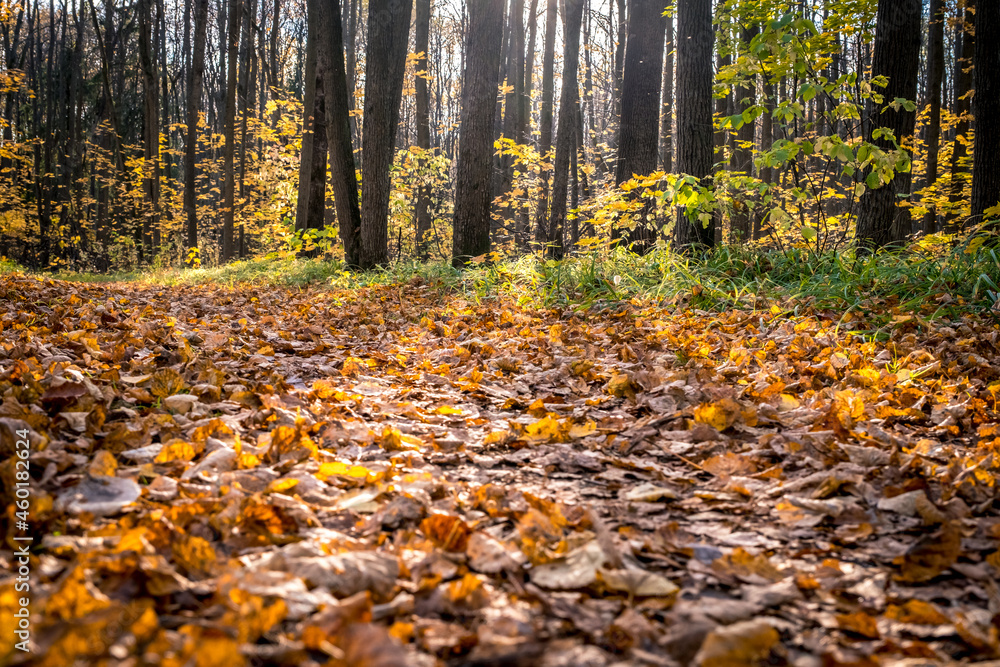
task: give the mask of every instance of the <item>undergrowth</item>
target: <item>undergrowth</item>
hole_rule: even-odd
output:
[[[847,252],[821,254],[797,249],[783,251],[724,246],[696,256],[685,256],[663,249],[641,257],[622,249],[585,252],[560,261],[544,261],[536,254],[477,265],[460,272],[444,262],[424,263],[404,260],[382,269],[365,272],[348,272],[341,261],[314,259],[254,259],[203,269],[165,269],[115,274],[58,273],[53,278],[86,282],[133,282],[163,286],[213,284],[275,285],[293,288],[324,284],[340,290],[418,281],[443,292],[478,301],[505,296],[527,306],[581,310],[615,308],[626,302],[684,306],[708,311],[778,309],[791,315],[820,311],[837,311],[843,319],[850,313],[877,320],[912,312],[928,320],[994,311],[1000,297],[1000,255],[991,247],[943,249],[914,245],[905,250],[864,257]],[[16,264],[2,259],[0,273],[22,270]]]

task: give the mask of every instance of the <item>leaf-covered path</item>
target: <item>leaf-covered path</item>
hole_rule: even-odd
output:
[[[624,303],[582,312],[523,309],[508,298],[477,304],[439,286],[420,283],[349,291],[77,284],[9,274],[0,278],[0,483],[3,497],[0,609],[6,629],[19,606],[15,536],[30,536],[31,653],[18,651],[11,631],[0,636],[0,661],[9,664],[214,665],[703,665],[933,665],[998,660],[1000,533],[995,476],[1000,465],[998,328],[991,320],[927,323],[917,316],[899,315],[887,343],[866,342],[834,311],[787,317],[778,308],[722,314]],[[16,442],[26,429],[31,440],[29,530],[18,529]]]

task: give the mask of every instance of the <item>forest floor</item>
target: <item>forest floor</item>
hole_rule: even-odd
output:
[[[713,312],[696,308],[696,293],[662,302],[637,299],[544,309],[507,294],[483,300],[425,278],[363,288],[78,283],[14,273],[0,276],[0,486],[6,511],[0,522],[0,611],[7,629],[24,596],[31,598],[30,654],[17,650],[10,630],[0,635],[0,661],[6,664],[239,665],[540,665],[853,666],[966,664],[1000,659],[1000,517],[996,478],[1000,469],[1000,328],[989,310],[934,318],[873,300],[863,312],[765,303]],[[30,443],[30,508],[23,518],[14,503],[18,440]],[[18,537],[30,538],[30,593],[15,592]],[[936,310],[958,297],[942,293],[928,296]]]

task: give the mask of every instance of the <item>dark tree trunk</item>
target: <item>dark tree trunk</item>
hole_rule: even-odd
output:
[[[704,186],[709,186],[713,162],[713,129],[712,106],[713,67],[712,54],[714,37],[711,0],[677,0],[677,94],[676,104],[677,126],[677,172],[700,178]],[[704,224],[696,218],[691,222],[683,210],[678,212],[674,244],[681,250],[696,246],[712,246],[714,242],[714,225],[712,220]]]
[[[621,96],[621,112],[616,172],[616,184],[621,184],[636,175],[643,176],[656,171],[661,101],[660,97],[665,29],[665,18],[662,14],[663,8],[659,0],[629,0],[630,28],[625,57],[624,77]],[[644,206],[634,227],[627,235],[627,242],[637,252],[649,252],[655,243],[657,231],[646,218],[650,211]]]
[[[202,96],[206,41],[208,0],[196,0],[194,16],[194,36],[192,62],[188,83],[187,116],[187,138],[185,148],[185,181],[184,198],[187,220],[186,246],[189,250],[198,249],[197,198],[195,190],[197,155],[197,144],[199,111]],[[192,261],[195,256],[189,255]]]
[[[966,183],[970,173],[967,164],[969,132],[972,127],[970,92],[973,86],[974,62],[976,47],[976,0],[964,0],[964,22],[960,22],[958,35],[961,39],[961,57],[955,60],[955,113],[959,118],[956,128],[950,167],[951,183],[949,198],[951,209],[947,222],[947,230],[955,232],[961,223],[960,210]]]
[[[674,18],[669,16],[666,21],[664,64],[661,87],[661,112],[659,144],[660,169],[668,173],[672,172],[673,164],[673,138],[672,134],[674,105]]]
[[[300,162],[295,225],[297,231],[304,232],[309,229],[320,229],[325,225],[325,214],[326,171],[328,144],[326,136],[326,122],[322,75],[317,65],[317,51],[320,38],[317,2],[310,2],[307,6],[307,34],[303,105],[302,144]]]
[[[328,35],[330,39],[319,39],[317,46],[317,66],[323,78],[326,131],[329,150],[329,165],[336,213],[341,237],[345,250],[345,262],[352,267],[359,266],[361,261],[360,229],[361,223],[356,173],[348,111],[348,91],[344,60],[339,4],[337,0],[310,0],[315,6],[319,35]]]
[[[538,0],[531,0],[529,11],[528,35],[522,86],[523,92],[520,102],[521,108],[519,114],[520,126],[518,130],[518,143],[527,144],[531,141],[531,98],[533,86],[533,73],[537,24],[537,10]],[[530,206],[526,203],[522,203],[519,207],[517,227],[515,236],[518,249],[523,251],[528,247],[530,232]]]
[[[944,71],[944,36],[945,4],[944,0],[931,0],[928,29],[927,68],[927,91],[929,111],[926,138],[927,153],[926,162],[925,187],[933,187],[938,177],[938,162],[941,127],[941,96]],[[923,229],[926,234],[937,232],[937,218],[936,207],[931,205],[923,220]]]
[[[557,0],[547,0],[546,25],[544,41],[542,84],[542,91],[539,109],[539,137],[538,152],[545,159],[546,154],[551,150],[552,140],[554,88],[554,50],[557,15]],[[540,173],[541,191],[536,213],[535,242],[540,245],[546,244],[548,233],[548,201],[549,187],[548,182],[550,171],[544,168]]]
[[[880,0],[878,5],[873,66],[873,76],[888,76],[888,85],[881,92],[886,106],[898,97],[912,101],[916,98],[921,32],[921,0]],[[869,251],[900,242],[910,233],[911,223],[909,209],[898,206],[898,198],[909,196],[912,174],[908,171],[896,174],[890,182],[878,188],[866,190],[859,201],[860,210],[857,222],[856,237],[860,247]],[[871,107],[869,114],[872,128],[885,127],[891,129],[900,145],[913,136],[916,114],[901,107],[896,110]],[[882,139],[876,140],[869,133],[866,138],[886,150],[894,150],[893,144]]]
[[[971,203],[971,222],[975,224],[984,220],[984,212],[1000,204],[1000,125],[997,120],[1000,109],[1000,2],[981,2],[977,8],[976,27],[977,36],[975,58],[975,94],[972,101],[974,118],[976,123]],[[991,219],[996,220],[1000,215],[993,215]]]
[[[504,2],[495,0],[468,0],[469,20],[468,41],[462,103],[454,218],[453,253],[453,266],[462,267],[472,258],[490,251],[490,229],[491,177],[493,150],[493,137],[501,47],[504,10]]]
[[[412,0],[369,0],[368,35],[366,53],[366,73],[362,147],[363,160],[362,169],[361,244],[360,268],[367,269],[388,263],[388,220],[391,183],[390,172],[393,160],[406,60]]]
[[[427,54],[429,47],[429,27],[431,11],[431,0],[416,0],[415,21],[415,50],[418,55],[415,68],[415,104],[417,139],[417,146],[421,151],[420,165],[424,166],[431,147],[429,121],[428,60]],[[428,256],[427,237],[431,228],[430,201],[431,192],[428,183],[421,183],[417,185],[414,209],[416,253],[421,260],[426,260]]]
[[[730,166],[733,171],[743,173],[747,176],[753,176],[754,168],[752,156],[755,136],[755,122],[748,122],[739,127],[733,148]],[[732,226],[733,240],[739,242],[747,240],[752,233],[749,209],[745,201],[736,201],[732,215]],[[756,104],[756,76],[749,76],[746,87],[738,87],[734,89],[735,107],[734,113],[742,113]],[[742,34],[742,42],[748,45],[759,32],[759,25],[753,24],[744,28]]]
[[[574,120],[578,93],[578,84],[579,42],[584,0],[566,0],[565,5],[563,70],[558,125],[558,133],[555,150],[551,216],[548,238],[548,256],[555,259],[561,259],[565,253],[564,242],[564,229],[567,218],[567,199],[571,157],[576,129]],[[654,161],[655,159],[655,139],[654,141]],[[653,102],[658,100],[658,93]]]
[[[272,90],[271,94],[273,99],[277,99],[277,90],[283,83],[279,80],[278,59],[278,40],[280,32],[281,0],[274,0],[274,8],[273,12],[271,30],[269,38],[269,60],[268,77],[269,85]],[[281,114],[280,105],[276,106],[271,119],[272,127],[277,127]]]
[[[617,12],[617,33],[615,43],[613,66],[612,117],[610,123],[620,122],[621,112],[621,99],[625,62],[625,53],[628,31],[627,0],[616,0]],[[618,131],[613,131],[609,140],[612,149],[617,149]]]
[[[521,117],[524,80],[524,26],[523,22],[524,0],[512,0],[509,24],[509,44],[507,74],[507,84],[509,91],[506,96],[502,133],[504,137],[519,143],[521,139]],[[501,177],[499,191],[494,195],[503,198],[511,191],[513,185],[514,157],[505,154],[501,158]],[[513,220],[516,209],[512,201],[507,201],[507,206],[500,209],[501,224],[508,225]]]
[[[139,53],[142,72],[144,97],[144,148],[145,172],[144,185],[147,210],[143,213],[143,239],[144,255],[150,260],[158,249],[159,233],[160,158],[159,145],[159,83],[156,71],[156,62],[151,32],[152,28],[151,5],[152,0],[141,0],[139,4]]]
[[[227,79],[224,135],[225,139],[224,164],[224,187],[222,249],[221,258],[224,263],[233,258],[234,250],[233,239],[235,208],[235,129],[238,54],[242,0],[230,0],[227,33]]]
[[[357,66],[357,51],[356,47],[361,8],[361,0],[343,0],[348,4],[349,22],[346,28],[347,37],[345,51],[346,62],[345,67],[348,111],[355,111],[356,70]],[[351,114],[349,118],[349,125],[351,129],[352,145],[356,148],[360,148],[360,137],[357,118]]]

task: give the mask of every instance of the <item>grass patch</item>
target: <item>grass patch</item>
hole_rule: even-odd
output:
[[[167,269],[113,274],[57,273],[52,277],[83,282],[133,282],[166,286],[199,284],[304,286],[323,285],[344,289],[400,284],[416,279],[441,291],[479,302],[502,296],[513,298],[524,306],[581,310],[615,308],[628,301],[682,306],[715,311],[779,307],[791,316],[817,310],[856,314],[879,322],[899,313],[915,313],[926,319],[956,319],[973,312],[989,312],[1000,298],[1000,257],[994,248],[933,250],[915,245],[904,251],[860,257],[848,252],[818,254],[799,250],[779,251],[726,246],[692,257],[662,249],[641,257],[621,249],[587,252],[559,261],[545,261],[537,253],[456,271],[448,262],[421,263],[410,260],[367,272],[348,272],[341,261],[314,259],[254,259],[206,269]],[[20,270],[15,263],[0,261],[0,271]]]

